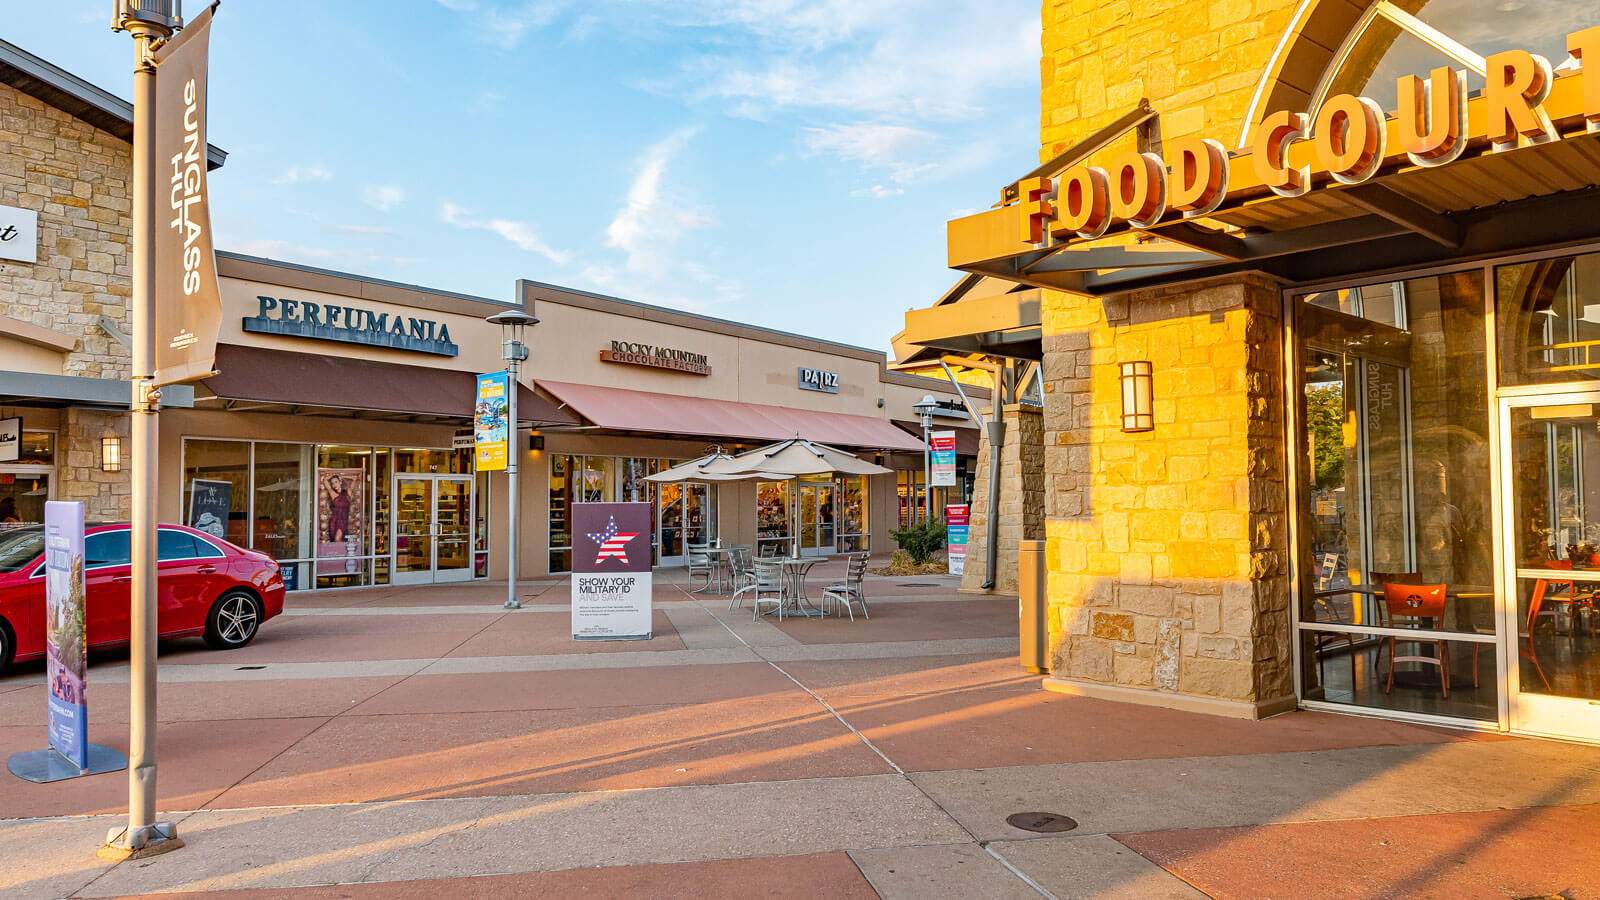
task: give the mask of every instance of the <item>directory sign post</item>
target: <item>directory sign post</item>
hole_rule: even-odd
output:
[[[931,455],[931,486],[956,486],[956,452],[955,447],[956,431],[935,431],[930,433]]]
[[[87,733],[86,680],[87,640],[85,617],[84,544],[84,504],[77,502],[47,501],[45,509],[46,660],[49,746],[83,771],[88,769],[89,743]]]
[[[474,412],[474,437],[476,470],[481,471],[501,471],[506,470],[511,433],[509,420],[510,378],[506,371],[477,375],[477,388]]]
[[[970,504],[954,504],[946,506],[947,546],[948,574],[957,575],[964,575],[964,564],[968,540]]]
[[[652,504],[636,503],[576,503],[572,505],[571,627],[574,640],[640,640],[652,637]]]

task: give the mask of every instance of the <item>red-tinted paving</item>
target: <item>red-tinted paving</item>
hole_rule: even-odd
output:
[[[989,598],[919,603],[909,602],[887,602],[872,604],[869,597],[870,619],[857,610],[854,622],[846,615],[822,618],[786,617],[782,622],[772,621],[793,638],[807,644],[820,644],[1014,637],[1017,631],[1015,598]],[[812,590],[813,601],[820,603],[820,590]]]
[[[493,625],[444,654],[448,657],[506,656],[683,650],[684,644],[664,612],[657,607],[652,616],[653,639],[648,640],[626,641],[574,641],[571,636],[571,616],[565,612],[550,612],[518,611],[497,619]]]
[[[1219,900],[1302,897],[1376,898],[1434,898],[1454,900],[1559,897],[1571,900],[1600,897],[1600,805],[1442,814],[1251,827],[1152,832],[1115,836],[1118,840]]]
[[[587,897],[638,900],[693,897],[709,900],[743,900],[747,898],[832,898],[836,900],[875,900],[877,895],[846,853],[818,854],[564,870],[549,872],[416,881],[349,884],[287,889],[242,890],[210,892],[203,895],[212,900],[404,900],[445,897],[455,900],[502,900],[514,897]],[[195,893],[163,894],[138,895],[149,898],[192,898],[203,896]]]
[[[512,711],[487,713],[345,716],[328,723],[214,802],[212,806],[241,807],[563,792],[880,774],[891,770],[803,692],[792,692],[679,706]]]
[[[765,662],[721,665],[713,669],[690,666],[664,666],[425,676],[409,679],[352,708],[359,715],[485,712],[514,710],[660,706],[704,703],[777,693],[800,694],[800,689]]]

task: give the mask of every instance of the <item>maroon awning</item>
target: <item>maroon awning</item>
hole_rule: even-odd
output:
[[[472,417],[476,393],[475,373],[240,345],[218,344],[216,355],[217,374],[200,383],[219,398],[300,407],[310,407],[468,419]],[[538,425],[578,425],[578,418],[525,386],[519,386],[518,419]]]
[[[958,456],[978,456],[981,439],[981,432],[978,428],[963,427],[935,424],[931,430],[936,431],[954,431],[956,435],[955,442],[955,449]],[[922,429],[919,422],[904,420],[892,420],[894,424],[917,438],[920,442],[922,435]]]
[[[887,421],[875,417],[589,385],[537,379],[538,385],[598,426],[612,429],[717,438],[776,441],[799,437],[834,446],[880,450],[921,450],[921,442],[908,436]]]

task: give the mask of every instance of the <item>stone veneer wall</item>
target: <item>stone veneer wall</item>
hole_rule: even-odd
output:
[[[1043,413],[1035,408],[1013,404],[1002,407],[1001,413],[1006,432],[1001,454],[1000,501],[997,535],[998,549],[994,590],[1003,593],[1014,593],[1018,590],[1019,540],[1044,538],[1044,476]],[[972,592],[980,591],[987,576],[987,536],[990,445],[984,423],[971,506],[967,559],[960,590]]]
[[[129,480],[131,460],[130,417],[127,413],[75,408],[68,408],[62,418],[60,437],[62,442],[57,448],[59,484],[56,489],[56,500],[83,502],[86,521],[126,521],[130,514],[131,484]],[[110,473],[101,470],[101,439],[107,436],[120,437],[122,452],[122,472]]]
[[[1290,645],[1287,523],[1281,387],[1281,294],[1275,285],[1257,276],[1242,277],[1101,299],[1053,293],[1046,295],[1044,353],[1047,577],[1053,676],[1072,682],[1223,701],[1215,710],[1244,716],[1273,712],[1293,703]],[[1148,359],[1154,366],[1155,430],[1127,435],[1120,430],[1119,362]]]
[[[131,230],[131,147],[127,143],[33,97],[0,84],[0,204],[39,211],[39,262],[32,264],[0,260],[0,314],[73,335],[79,345],[67,355],[62,374],[121,379],[129,378],[129,353],[95,325],[98,316],[109,316],[128,329],[127,300],[131,294],[131,266],[126,249]]]

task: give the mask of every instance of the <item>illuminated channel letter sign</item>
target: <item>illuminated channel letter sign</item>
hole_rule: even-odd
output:
[[[1363,184],[1390,163],[1432,168],[1458,160],[1474,137],[1487,143],[1489,152],[1496,153],[1563,139],[1546,108],[1558,86],[1550,60],[1523,50],[1506,50],[1486,57],[1483,96],[1474,99],[1470,116],[1465,71],[1441,66],[1424,77],[1409,74],[1396,80],[1395,119],[1389,120],[1378,100],[1351,94],[1334,95],[1312,112],[1278,111],[1268,115],[1254,132],[1249,150],[1232,158],[1220,141],[1189,136],[1165,142],[1164,154],[1125,151],[1104,165],[1076,165],[1055,178],[1031,177],[1016,184],[1016,203],[948,222],[949,265],[958,268],[1132,229],[1144,229],[1213,213],[1233,194],[1260,195],[1262,188],[1282,197],[1297,197],[1320,187]],[[1559,110],[1564,122],[1581,115],[1585,133],[1600,134],[1600,73],[1588,70],[1600,57],[1599,26],[1568,35],[1567,49],[1582,65],[1577,74],[1560,80]]]

